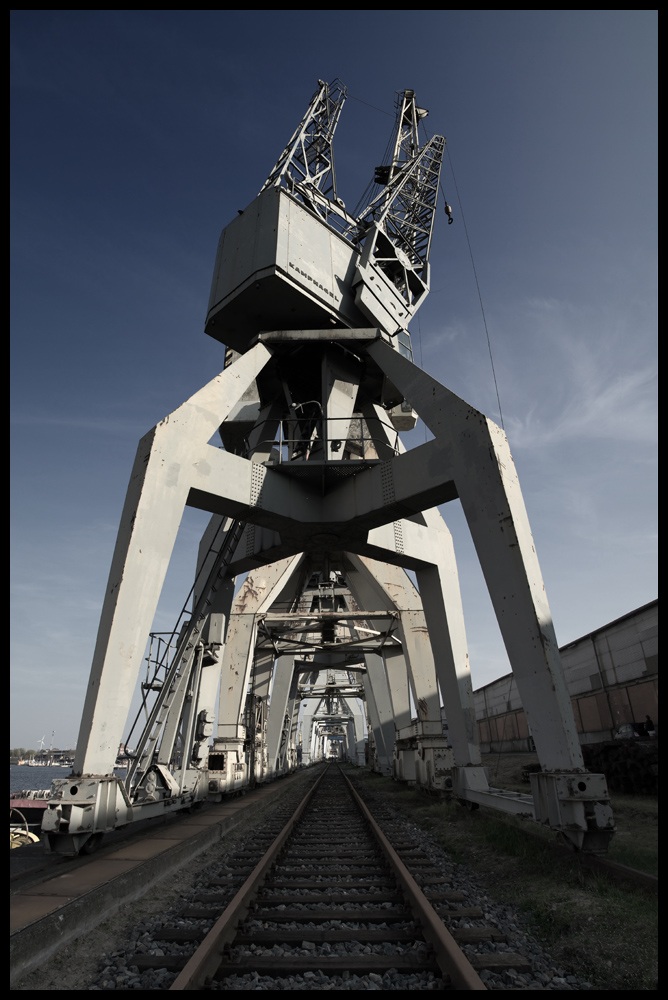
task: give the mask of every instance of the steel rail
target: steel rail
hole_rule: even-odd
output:
[[[215,974],[222,960],[225,947],[234,940],[240,921],[247,915],[259,889],[299,819],[328,771],[326,767],[270,847],[169,988],[173,990],[199,990],[206,978]],[[436,961],[444,976],[450,980],[454,989],[486,991],[486,987],[442,922],[440,918],[385,836],[350,781],[339,768],[354,802],[364,817],[406,896],[414,918],[420,923],[423,935],[434,947]]]
[[[245,917],[254,899],[255,895],[276,859],[284,844],[328,770],[327,765],[267,851],[218,919],[172,984],[169,990],[198,990],[204,980],[215,973],[222,960],[224,947],[234,939],[238,923]]]
[[[341,771],[353,798],[363,815],[386,857],[398,881],[406,895],[408,904],[416,921],[420,922],[423,935],[433,946],[436,960],[444,976],[449,977],[455,990],[478,990],[488,991],[486,987],[412,876],[384,834],[347,776]]]

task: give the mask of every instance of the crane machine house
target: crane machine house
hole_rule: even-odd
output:
[[[435,135],[421,143],[417,127],[426,114],[410,89],[397,94],[396,137],[389,162],[376,169],[369,201],[353,217],[337,192],[332,142],[346,94],[343,84],[319,82],[308,109],[255,200],[224,228],[218,246],[205,330],[226,347],[224,369],[140,440],[119,529],[86,696],[73,773],[55,782],[42,827],[49,849],[68,855],[93,849],[106,830],[242,790],[333,753],[363,765],[367,722],[371,762],[380,772],[464,802],[529,816],[551,827],[580,849],[603,853],[615,828],[604,776],[585,771],[535,549],[508,442],[501,428],[413,364],[408,323],[429,292],[429,258],[445,139]],[[459,497],[471,532],[542,767],[532,778],[531,795],[513,795],[491,787],[480,759],[463,614],[452,539],[437,506]],[[150,632],[176,533],[186,504],[212,514],[201,541],[192,593],[168,641]],[[141,689],[147,722],[128,731],[131,704],[144,662],[148,673]],[[414,426],[419,414],[434,439],[406,451],[398,433]],[[126,778],[113,775],[120,743],[134,747]],[[448,718],[448,736],[442,734],[441,701]],[[234,580],[248,574],[235,597]]]

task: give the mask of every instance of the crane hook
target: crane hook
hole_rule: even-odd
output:
[[[448,224],[453,224],[452,210],[450,205],[446,202],[444,206],[445,213],[448,217]]]

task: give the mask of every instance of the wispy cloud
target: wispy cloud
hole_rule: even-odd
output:
[[[515,385],[512,397],[514,405],[506,415],[506,428],[515,448],[552,445],[571,439],[603,439],[650,444],[657,439],[657,366],[653,357],[636,351],[631,317],[603,315],[596,317],[582,315],[570,304],[553,299],[532,299],[526,303],[527,313],[531,314],[541,343],[549,344],[549,364],[532,368],[532,380],[522,386]],[[522,412],[518,403],[526,406]]]
[[[435,329],[430,329],[429,334],[428,354],[436,356],[445,344],[450,344],[461,339],[467,335],[469,324],[461,320],[456,319],[453,321],[443,325]]]
[[[571,389],[557,414],[538,413],[538,404],[534,403],[523,415],[512,414],[506,417],[507,430],[515,448],[529,448],[538,444],[545,446],[575,438],[603,438],[631,442],[653,443],[657,437],[655,390],[657,373],[655,367],[647,367],[620,375],[593,373],[585,380],[581,378]]]

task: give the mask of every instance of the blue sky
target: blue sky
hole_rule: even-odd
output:
[[[491,340],[505,427],[518,469],[560,645],[656,598],[656,410],[657,12],[652,10],[458,11],[23,11],[12,12],[12,402],[12,704],[11,745],[34,746],[45,731],[62,747],[75,740],[120,512],[138,439],[223,367],[223,348],[202,332],[219,230],[255,197],[305,109],[319,79],[340,78],[349,90],[336,138],[337,177],[341,196],[353,208],[381,158],[392,127],[394,93],[409,86],[430,113],[425,126],[447,137],[449,156],[441,180],[456,223],[439,213],[432,251],[432,293],[411,326],[417,363],[498,422],[498,405],[462,213],[465,217]],[[510,669],[458,501],[442,509],[455,538],[474,682],[477,687]],[[190,586],[197,542],[207,515],[187,511],[154,627],[170,628]],[[425,440],[420,424],[406,445]]]

